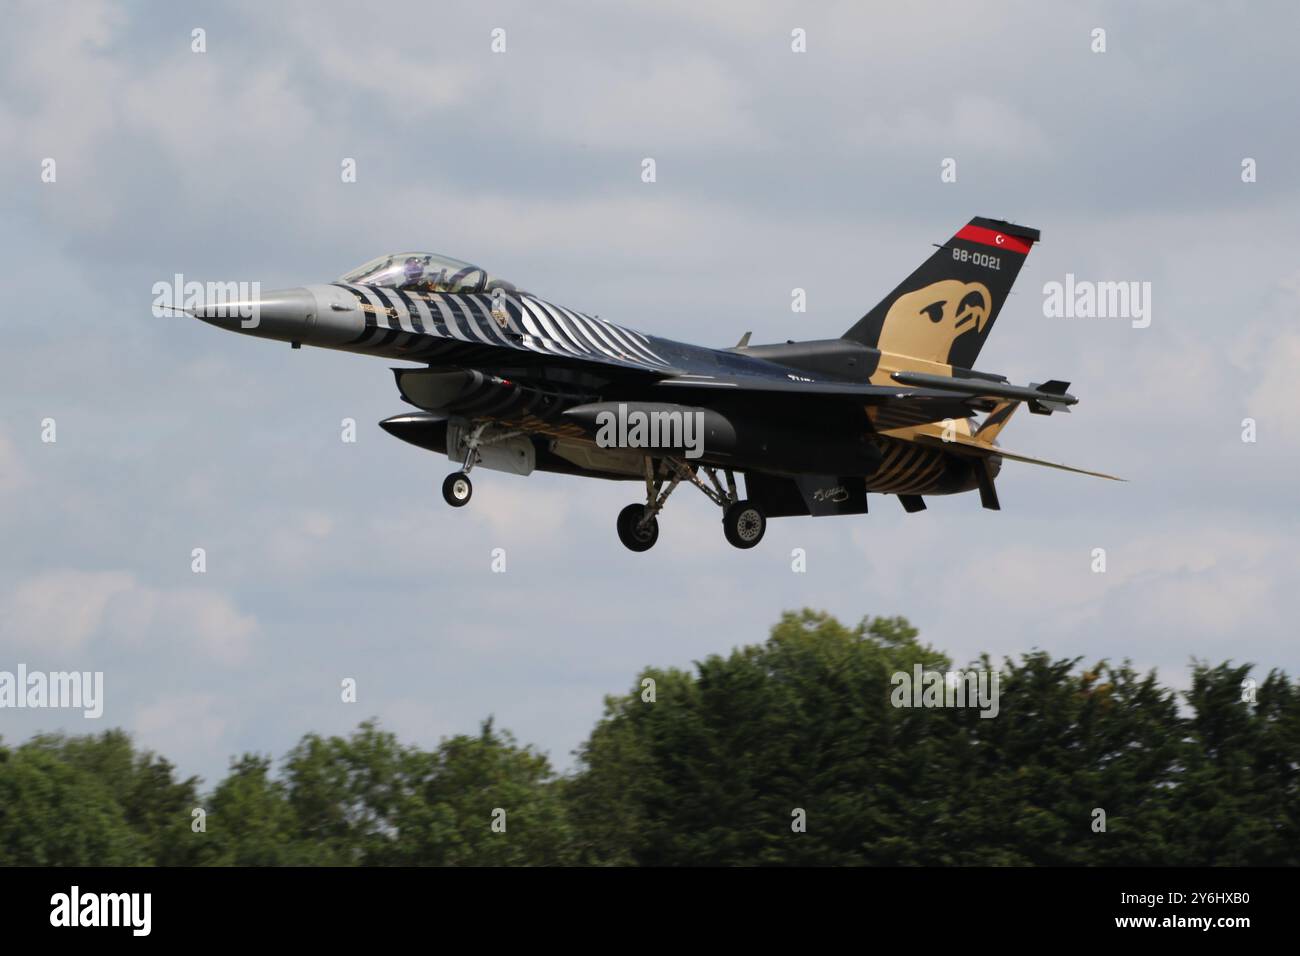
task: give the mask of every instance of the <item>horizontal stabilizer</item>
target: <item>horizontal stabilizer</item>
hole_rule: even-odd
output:
[[[1122,478],[1108,474],[1076,467],[1023,455],[1008,452],[1000,448],[994,448],[993,453],[1005,459],[1062,470],[1075,473],[1117,481],[1127,481]]]
[[[1108,474],[1084,469],[1010,452],[998,446],[984,443],[958,434],[947,441],[939,437],[923,435],[911,439],[919,443],[944,449],[953,453],[982,457],[997,456],[1004,459],[1048,467],[1075,473],[1117,481],[1127,480]]]

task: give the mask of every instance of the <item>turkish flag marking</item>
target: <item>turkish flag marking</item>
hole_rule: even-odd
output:
[[[1023,254],[1027,254],[1032,243],[988,228],[971,225],[966,225],[955,235],[956,239],[969,241]]]

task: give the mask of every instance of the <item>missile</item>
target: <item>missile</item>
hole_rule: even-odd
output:
[[[1023,401],[1027,403],[1031,412],[1037,414],[1050,414],[1055,411],[1069,412],[1067,407],[1078,403],[1078,399],[1067,392],[1070,383],[1053,380],[1042,384],[1032,383],[1027,387],[980,379],[950,377],[918,372],[900,371],[892,373],[891,378],[902,385],[963,393],[971,396]]]

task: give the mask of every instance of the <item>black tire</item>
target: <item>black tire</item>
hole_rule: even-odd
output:
[[[766,518],[757,506],[745,499],[733,503],[725,509],[723,517],[724,534],[728,542],[737,548],[746,549],[756,546],[761,540],[765,532]]]
[[[469,476],[462,472],[458,472],[450,475],[445,479],[442,488],[442,493],[445,500],[451,507],[462,507],[468,503],[472,496],[473,488]]]
[[[617,519],[616,526],[620,540],[630,551],[643,552],[649,550],[656,542],[659,535],[657,518],[652,518],[642,526],[639,526],[646,509],[644,505],[632,504],[621,510]]]

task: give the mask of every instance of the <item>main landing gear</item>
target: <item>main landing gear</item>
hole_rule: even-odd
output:
[[[618,535],[623,544],[629,549],[635,552],[646,551],[656,543],[659,533],[657,519],[646,506],[639,504],[630,504],[620,511],[616,524]]]
[[[659,459],[658,464],[647,456],[644,460],[647,495],[647,503],[627,505],[619,514],[616,525],[620,540],[629,549],[636,552],[646,551],[654,545],[658,537],[657,517],[669,496],[682,481],[688,481],[723,509],[723,528],[726,539],[737,548],[748,549],[758,544],[765,532],[766,519],[761,510],[753,502],[738,499],[734,475],[731,470],[725,470],[726,488],[719,480],[715,470],[707,466],[696,467],[676,458]],[[707,484],[699,478],[700,471],[708,478]]]
[[[765,533],[766,519],[760,510],[750,502],[741,500],[733,502],[725,508],[723,518],[724,534],[729,543],[738,548],[747,549],[757,545]]]

